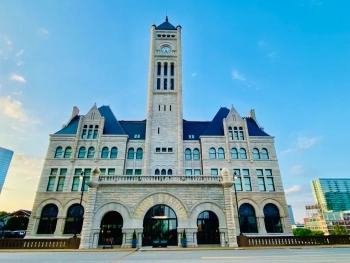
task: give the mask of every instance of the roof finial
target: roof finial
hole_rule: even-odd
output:
[[[165,22],[168,22],[168,16],[166,14]]]

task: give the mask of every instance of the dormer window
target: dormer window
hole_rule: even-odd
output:
[[[135,138],[140,138],[140,134],[134,134],[134,138],[137,139]]]
[[[189,135],[189,139],[194,139],[194,135]]]

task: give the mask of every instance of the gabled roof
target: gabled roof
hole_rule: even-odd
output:
[[[119,122],[117,120],[109,106],[102,106],[98,108],[98,109],[100,113],[105,119],[103,134],[120,135],[125,135],[125,133]]]
[[[186,140],[199,140],[199,136],[203,134],[203,133],[207,128],[210,123],[209,121],[191,121],[183,120],[183,139]],[[189,135],[194,135],[194,138],[190,138]]]
[[[209,136],[222,136],[224,135],[223,124],[223,119],[226,118],[230,110],[225,107],[221,107],[207,128],[202,135]]]
[[[142,120],[144,121],[118,121],[125,132],[129,137],[129,139],[134,140],[145,140],[146,130],[146,120]]]
[[[56,134],[62,135],[63,134],[76,134],[79,122],[80,117],[81,116],[77,115],[69,122],[67,126],[55,133]]]
[[[266,133],[262,130],[259,127],[253,118],[249,117],[244,117],[242,118],[246,119],[248,130],[249,137],[250,136],[270,136],[270,135]]]
[[[168,17],[166,16],[165,22],[164,22],[160,25],[155,28],[158,30],[176,30],[176,29],[172,24],[168,22]]]

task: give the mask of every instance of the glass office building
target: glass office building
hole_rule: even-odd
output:
[[[13,155],[13,151],[0,147],[0,193],[1,193],[5,180],[10,164]]]
[[[321,179],[316,179],[311,182],[313,193],[316,203],[320,205],[321,210],[327,212],[334,212],[345,211],[350,210],[350,179],[344,178],[323,178]]]

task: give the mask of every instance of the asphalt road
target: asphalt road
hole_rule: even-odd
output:
[[[350,263],[350,247],[348,248],[319,248],[297,249],[269,249],[247,250],[203,250],[173,251],[169,250],[161,251],[137,251],[117,252],[113,251],[105,252],[96,251],[52,252],[33,251],[27,252],[16,251],[16,252],[0,252],[0,263],[80,263],[168,263],[172,263],[176,262],[185,263],[199,263],[233,262],[238,263],[242,262],[246,263],[261,262],[259,263],[290,262],[297,263],[301,262],[314,263]]]

